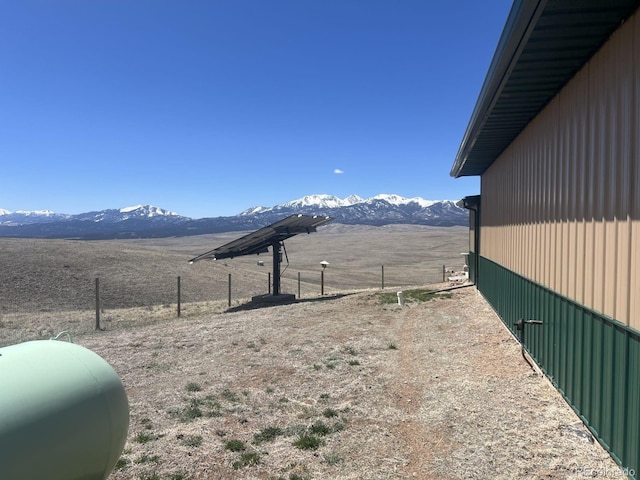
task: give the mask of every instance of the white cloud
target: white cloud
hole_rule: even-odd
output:
[[[343,174],[344,172],[343,170],[339,169],[335,168],[337,169],[334,169],[334,174]]]

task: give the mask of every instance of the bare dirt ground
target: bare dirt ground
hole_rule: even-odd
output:
[[[582,425],[577,417],[543,375],[535,374],[521,358],[518,345],[475,289],[464,287],[429,301],[408,303],[403,307],[382,301],[379,291],[311,298],[295,304],[163,322],[152,325],[84,335],[75,340],[106,358],[123,378],[131,405],[131,424],[125,452],[110,479],[288,479],[519,479],[622,478],[616,465]]]

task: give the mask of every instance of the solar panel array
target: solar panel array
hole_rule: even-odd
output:
[[[302,233],[310,233],[315,232],[317,227],[332,221],[330,217],[322,216],[311,216],[299,214],[293,215],[237,239],[224,245],[195,257],[189,261],[191,263],[205,259],[216,260],[254,254],[267,253],[269,246],[276,244],[296,235]]]

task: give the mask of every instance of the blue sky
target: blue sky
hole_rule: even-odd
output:
[[[0,13],[0,207],[11,211],[47,209],[62,213],[76,213],[148,203],[196,218],[235,214],[254,205],[270,206],[311,194],[372,196],[381,192],[430,199],[456,199],[479,192],[478,178],[452,180],[448,175],[512,3],[499,0],[24,0],[1,2]]]

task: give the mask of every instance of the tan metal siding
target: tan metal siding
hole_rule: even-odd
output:
[[[640,127],[640,62],[637,58],[640,54],[640,15],[636,14],[633,19],[633,47],[632,52],[634,60],[632,65],[634,78],[634,83],[632,91],[633,98],[630,103],[633,107],[633,113],[631,129],[634,133],[630,141],[631,148],[630,163],[630,186],[631,190],[630,209],[631,224],[630,233],[630,272],[629,289],[630,293],[629,304],[629,310],[630,326],[640,330],[640,272],[640,159],[640,135],[637,131]]]
[[[527,127],[482,177],[482,234],[481,255],[590,308],[640,330],[640,195],[637,187],[640,183],[639,153],[640,149],[640,15],[635,14]]]

